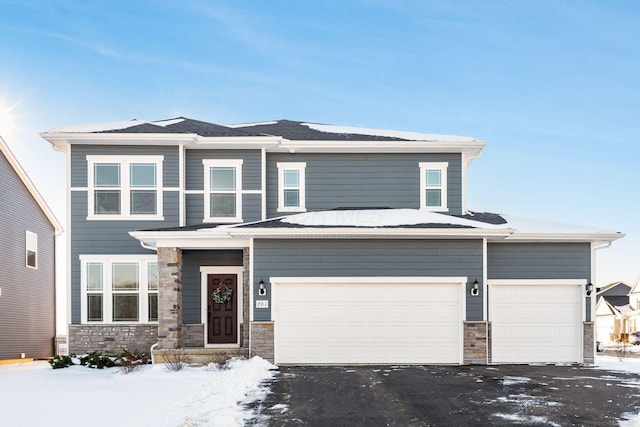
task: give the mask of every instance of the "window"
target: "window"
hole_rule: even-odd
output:
[[[163,156],[129,156],[125,159],[121,156],[87,156],[88,163],[89,203],[88,219],[147,219],[162,220],[162,166]]]
[[[129,256],[125,255],[117,256],[84,255],[80,257],[82,278],[82,301],[81,310],[82,322],[96,322],[111,323],[126,322],[130,323],[153,322],[158,321],[158,269],[156,256]]]
[[[203,159],[205,174],[204,178],[205,182],[204,222],[242,222],[242,160],[219,160]]]
[[[287,163],[277,162],[278,174],[278,211],[296,211],[294,212],[306,211],[305,206],[305,175],[306,163]]]
[[[444,162],[432,163],[421,162],[419,165],[420,171],[420,208],[425,210],[436,211],[447,211],[447,170],[448,164]]]
[[[32,268],[37,268],[37,261],[38,243],[37,234],[26,230],[26,266]]]

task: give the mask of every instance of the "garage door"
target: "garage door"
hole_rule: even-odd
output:
[[[491,322],[492,362],[497,363],[564,362],[582,362],[582,339],[583,285],[575,284],[559,284],[560,281],[541,281],[535,284],[529,282],[517,283],[505,281],[489,281],[489,317]]]
[[[291,278],[277,283],[272,277],[273,291],[275,362],[285,364],[410,364],[433,363],[462,363],[462,331],[464,295],[463,286],[466,279],[459,278],[434,282],[424,278],[398,282],[398,278],[377,279],[333,279],[329,284],[325,278],[315,282],[307,278],[297,281]]]

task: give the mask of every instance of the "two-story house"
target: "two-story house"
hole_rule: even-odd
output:
[[[0,136],[0,270],[2,274],[0,278],[0,360],[24,360],[49,357],[58,352],[61,345],[66,344],[66,337],[56,334],[56,296],[55,241],[56,235],[62,232],[62,227],[3,139]]]
[[[329,364],[593,362],[594,353],[593,299],[591,295],[595,249],[623,235],[605,230],[518,219],[510,216],[469,211],[466,202],[466,170],[486,144],[473,138],[333,126],[284,120],[231,126],[178,118],[153,122],[138,121],[57,128],[41,135],[68,156],[71,323],[69,333],[71,351],[145,349],[158,342],[157,357],[175,347],[204,352],[260,356],[284,364]]]

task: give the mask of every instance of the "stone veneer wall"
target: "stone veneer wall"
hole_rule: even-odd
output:
[[[97,350],[105,354],[115,355],[119,354],[125,349],[132,351],[149,351],[150,347],[157,342],[157,325],[153,324],[127,325],[69,325],[69,352],[79,354],[92,352]]]
[[[257,355],[273,363],[274,361],[274,326],[273,322],[252,322],[251,325],[250,335],[251,339],[249,356],[252,357]]]
[[[157,248],[159,281],[158,288],[158,340],[160,349],[168,349],[182,347],[182,251],[178,248]]]
[[[182,324],[182,346],[186,348],[204,348],[204,324]]]
[[[464,323],[463,364],[487,364],[488,348],[487,350],[488,338],[488,327],[487,322],[481,321],[468,321]]]
[[[594,322],[584,322],[583,327],[583,363],[587,364],[591,364],[595,363],[594,347],[595,327]]]

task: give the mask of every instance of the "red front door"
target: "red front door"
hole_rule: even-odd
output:
[[[207,344],[234,344],[238,342],[238,317],[237,309],[238,297],[237,275],[233,274],[209,274],[207,277],[207,305],[208,309],[207,330]],[[222,302],[216,302],[213,293],[217,291],[218,298],[222,297],[228,301]]]

